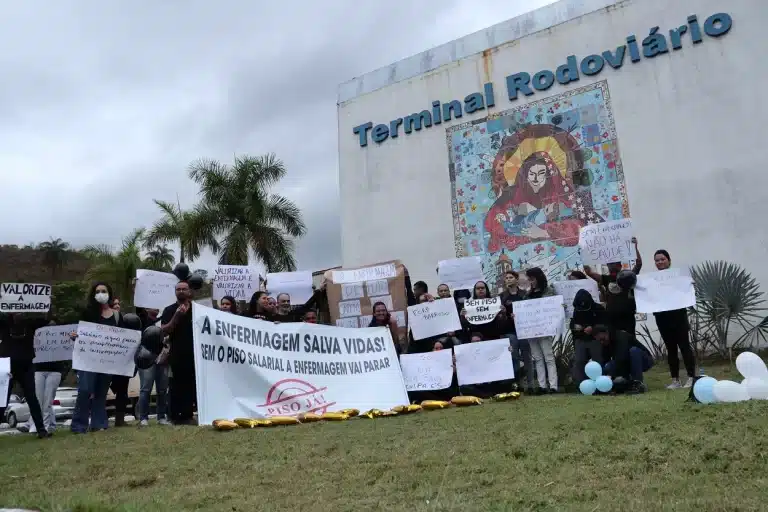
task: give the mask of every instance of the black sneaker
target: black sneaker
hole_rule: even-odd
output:
[[[38,431],[37,434],[38,439],[46,439],[52,437],[52,433],[51,433],[47,431],[41,431],[43,432]]]
[[[642,382],[638,381],[633,381],[630,385],[625,394],[639,394],[646,393],[647,389],[646,385]]]
[[[555,388],[550,388],[548,391],[549,394],[557,394],[558,392],[559,391]]]
[[[23,424],[16,427],[16,430],[23,433],[27,433],[31,430],[30,429],[27,425]]]

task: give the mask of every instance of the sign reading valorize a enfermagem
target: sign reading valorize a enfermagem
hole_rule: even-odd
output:
[[[33,312],[46,312],[50,309],[51,301],[51,286],[43,284],[15,283],[3,283],[0,286],[0,312],[10,313]]]

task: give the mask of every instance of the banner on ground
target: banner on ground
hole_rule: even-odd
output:
[[[71,333],[77,331],[79,325],[75,324],[70,325],[50,326],[40,328],[35,331],[34,338],[34,343],[35,357],[32,363],[40,363],[72,360],[73,349],[75,342],[71,337]]]
[[[399,338],[406,339],[406,316],[407,302],[405,284],[405,268],[397,259],[359,268],[330,270],[324,274],[327,284],[327,295],[331,319],[336,326],[349,328],[368,327],[373,313],[372,306],[377,302],[382,302],[387,305],[390,313],[397,321]]]
[[[454,300],[450,298],[445,298],[408,307],[408,321],[414,340],[419,340],[444,334],[447,332],[461,331],[461,324]]]
[[[426,391],[446,389],[451,386],[453,375],[453,350],[440,350],[431,352],[414,354],[402,354],[399,359],[405,385],[407,391]]]
[[[509,339],[505,338],[458,345],[454,347],[456,359],[456,369],[459,386],[492,382],[514,378],[514,366],[510,349]]]
[[[236,301],[250,301],[252,294],[259,290],[259,276],[258,269],[254,267],[233,265],[218,265],[214,270],[212,285],[212,299],[219,302],[223,297],[228,296],[234,297]]]
[[[246,417],[295,416],[302,413],[324,413],[349,408],[364,410],[373,408],[386,409],[409,403],[394,345],[389,331],[386,327],[346,329],[332,326],[304,323],[273,323],[234,315],[193,303],[193,328],[198,415],[200,425],[209,425],[216,419]]]
[[[72,356],[72,369],[114,375],[133,376],[135,367],[134,360],[134,355],[141,339],[141,331],[87,322],[79,322],[77,329],[77,337]]]
[[[9,387],[10,383],[10,358],[0,358],[0,407],[6,407],[7,405]],[[2,421],[6,420],[3,417]]]
[[[179,280],[174,274],[145,269],[136,269],[136,281],[134,291],[134,305],[137,307],[157,309],[161,311],[166,307],[173,304],[177,301],[175,294],[175,287]]]
[[[617,262],[627,262],[636,258],[635,246],[632,242],[633,232],[631,219],[621,219],[599,223],[586,225],[580,229],[579,238],[579,246],[582,259],[585,264],[605,264]]]
[[[516,331],[518,339],[529,339],[556,335],[560,332],[564,320],[563,297],[559,295],[513,302],[513,309]]]
[[[593,299],[596,303],[600,303],[600,295],[597,283],[594,279],[580,279],[574,280],[559,281],[552,284],[556,294],[562,296],[565,309],[566,318],[573,318],[573,303],[576,293],[582,289],[590,293]]]
[[[266,284],[269,295],[276,298],[280,294],[285,293],[289,295],[291,300],[291,305],[303,305],[311,298],[314,292],[313,288],[312,271],[297,271],[295,272],[267,273],[266,277]]]
[[[439,261],[437,270],[440,283],[448,285],[451,290],[473,290],[475,283],[485,280],[482,268],[481,258],[477,256],[467,257]]]
[[[15,283],[2,283],[0,286],[0,312],[7,313],[40,312],[46,312],[50,310],[51,302],[51,286],[43,284]]]
[[[653,313],[687,308],[696,305],[696,296],[692,278],[687,270],[674,268],[665,270],[638,274],[637,283],[634,290],[637,312]]]
[[[502,308],[502,303],[500,297],[480,299],[467,299],[464,304],[464,309],[466,310],[465,319],[472,324],[483,324],[488,323],[495,319]]]

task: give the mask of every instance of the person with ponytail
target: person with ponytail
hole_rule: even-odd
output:
[[[690,327],[688,320],[687,310],[683,308],[675,310],[653,313],[661,336],[666,346],[669,366],[672,381],[666,389],[691,388],[695,374],[695,361],[689,338]],[[657,270],[665,270],[671,267],[671,259],[669,253],[663,249],[655,251],[654,260]],[[688,378],[684,386],[680,382],[679,376],[680,364],[678,356],[678,347],[682,355]]]

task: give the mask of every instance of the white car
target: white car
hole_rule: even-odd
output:
[[[63,420],[70,419],[73,414],[77,391],[75,388],[59,388],[53,403],[53,409],[56,420]],[[5,422],[12,428],[16,427],[20,424],[26,422],[30,417],[29,407],[25,399],[15,395],[11,395],[6,412]]]

